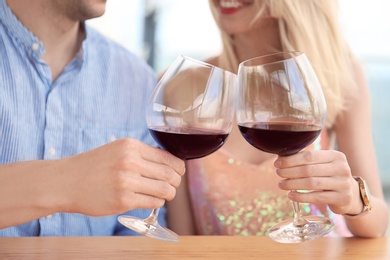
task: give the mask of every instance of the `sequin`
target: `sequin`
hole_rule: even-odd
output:
[[[199,234],[208,235],[237,235],[248,236],[252,235],[261,236],[266,235],[268,230],[274,225],[288,218],[292,218],[294,214],[291,202],[287,197],[287,192],[280,190],[277,185],[280,179],[275,173],[273,163],[274,159],[270,159],[259,165],[255,165],[237,160],[222,150],[218,151],[204,158],[188,161],[187,167],[189,186],[196,224]],[[327,207],[320,205],[301,204],[301,210],[303,214],[324,215],[332,219],[335,224],[333,231],[327,236],[352,236],[345,224],[343,217],[332,213]],[[330,142],[326,134],[321,134],[321,138],[317,139],[309,149],[319,149]]]

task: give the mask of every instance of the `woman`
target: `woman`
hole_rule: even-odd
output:
[[[279,157],[259,151],[246,142],[239,132],[238,127],[234,127],[225,145],[218,151],[207,157],[187,162],[187,172],[188,195],[184,184],[174,200],[169,206],[169,222],[174,230],[180,234],[225,235],[264,235],[271,226],[294,215],[290,199],[301,203],[304,214],[324,215],[332,219],[335,224],[330,236],[345,236],[376,237],[384,235],[388,222],[388,208],[383,196],[372,137],[369,93],[367,84],[361,67],[351,52],[343,37],[337,18],[338,5],[336,0],[293,1],[289,0],[210,0],[211,11],[221,31],[223,50],[219,56],[208,59],[207,62],[231,71],[236,72],[240,62],[250,58],[275,52],[290,50],[304,51],[314,67],[323,89],[327,101],[328,113],[326,127],[317,141],[304,151],[290,157]],[[359,176],[366,181],[371,191],[371,212],[367,201],[362,200],[358,182],[354,176]],[[291,190],[314,190],[310,193],[288,192]]]

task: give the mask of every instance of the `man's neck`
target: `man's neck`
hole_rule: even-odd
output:
[[[73,58],[80,49],[82,42],[85,37],[85,33],[79,21],[74,21],[69,19],[61,13],[56,13],[48,7],[47,1],[43,0],[36,0],[32,3],[27,5],[25,0],[6,0],[9,6],[19,20],[37,37],[41,40],[45,47],[45,52],[41,58],[49,65],[52,73],[52,80],[54,81],[59,75],[65,67]]]

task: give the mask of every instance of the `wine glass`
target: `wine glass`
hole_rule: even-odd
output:
[[[203,157],[212,153],[221,147],[225,142],[231,130],[235,110],[234,97],[236,92],[237,80],[236,74],[197,60],[184,56],[179,56],[171,65],[158,83],[146,109],[147,124],[151,134],[161,147],[183,160],[188,160]],[[119,216],[118,221],[127,227],[141,234],[165,241],[175,242],[179,241],[179,236],[172,231],[160,225],[157,220],[158,209],[154,209],[148,218],[142,219],[131,216]]]
[[[239,129],[246,141],[256,148],[265,152],[285,156],[296,154],[315,140],[320,134],[326,119],[326,104],[320,84],[314,71],[305,54],[298,51],[290,51],[261,56],[240,63],[238,73],[238,95],[236,115]],[[297,243],[311,240],[323,236],[332,230],[333,224],[331,220],[325,217],[315,216],[307,216],[303,217],[298,203],[293,201],[294,218],[283,221],[269,229],[268,236],[273,240],[283,243]]]

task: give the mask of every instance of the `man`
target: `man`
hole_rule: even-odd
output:
[[[27,2],[23,0],[0,0],[0,236],[122,235],[135,234],[117,222],[117,214],[124,213],[146,218],[150,211],[145,209],[163,206],[165,200],[172,200],[184,172],[184,162],[165,151],[156,148],[146,126],[144,112],[148,97],[156,84],[153,72],[142,60],[87,26],[84,21],[102,15],[105,9],[105,0],[36,0]],[[165,209],[160,214],[160,224],[165,224]]]

